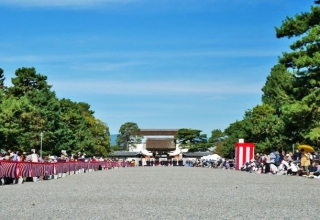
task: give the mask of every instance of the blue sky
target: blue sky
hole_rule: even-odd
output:
[[[48,82],[59,98],[68,98],[74,101],[89,103],[96,117],[108,124],[111,134],[116,134],[123,123],[134,122],[142,129],[154,128],[165,129],[193,128],[201,130],[210,136],[212,129],[226,129],[229,124],[242,119],[245,111],[261,103],[261,90],[271,69],[282,52],[289,50],[290,39],[276,39],[274,27],[279,26],[286,16],[291,16],[309,10],[313,0],[142,0],[0,0],[0,67],[5,71],[6,85],[10,86],[15,69],[22,67],[35,67],[39,73],[48,76]]]

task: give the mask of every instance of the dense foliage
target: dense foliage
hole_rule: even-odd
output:
[[[80,151],[84,152],[88,155],[95,155],[106,156],[110,151],[110,138],[109,129],[107,125],[94,117],[94,112],[90,109],[90,105],[82,102],[78,103],[67,99],[58,99],[54,91],[50,90],[52,86],[47,83],[47,77],[36,72],[35,68],[18,68],[15,73],[16,77],[12,78],[12,86],[7,88],[4,84],[4,74],[2,69],[0,69],[0,145],[2,148],[15,150],[26,151],[33,149],[39,150],[40,144],[40,133],[43,132],[43,154],[59,154],[61,150],[65,150],[70,154]]]
[[[120,149],[125,150],[129,150],[130,145],[131,146],[133,147],[137,144],[141,142],[141,135],[139,134],[140,130],[137,124],[133,122],[128,122],[120,126],[119,133],[117,136],[117,144],[119,148]]]
[[[320,46],[320,7],[316,5],[311,7],[311,11],[298,14],[293,17],[287,17],[282,23],[280,27],[275,28],[277,37],[280,38],[286,37],[296,39],[290,46],[291,51],[283,53],[279,58],[279,63],[272,68],[270,73],[263,88],[262,104],[255,107],[245,112],[244,119],[231,124],[223,133],[228,137],[223,142],[222,153],[228,157],[232,157],[234,152],[234,145],[239,138],[244,138],[246,142],[255,142],[257,152],[269,152],[272,150],[292,150],[292,145],[307,144],[312,145],[317,149],[319,148],[320,134]]]
[[[183,129],[179,129],[175,137],[176,141],[179,143],[181,148],[187,148],[190,152],[195,151],[206,151],[210,146],[207,142],[207,135],[205,134],[201,134],[202,131],[201,130],[193,129],[181,128]]]

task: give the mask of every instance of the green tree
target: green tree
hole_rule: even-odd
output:
[[[137,144],[141,142],[141,138],[142,138],[140,134],[140,129],[136,123],[132,122],[128,122],[120,126],[119,133],[117,136],[117,143],[120,148],[120,149],[124,149],[129,150],[129,146],[135,146],[135,144]]]
[[[61,151],[61,150],[65,150],[72,153],[75,153],[79,151],[84,152],[89,155],[94,153],[93,150],[95,144],[92,132],[90,123],[85,116],[87,112],[82,108],[84,104],[80,103],[74,102],[69,99],[60,99],[60,107],[61,111],[60,118],[60,128],[59,139],[55,147],[54,151],[57,153]]]
[[[224,136],[224,132],[219,129],[215,129],[211,131],[211,136],[208,141],[210,143],[216,143],[223,139],[225,135]]]
[[[272,68],[270,75],[267,77],[267,81],[262,89],[263,93],[262,98],[263,103],[271,106],[275,109],[277,114],[281,116],[281,107],[285,104],[290,103],[294,101],[294,99],[292,96],[292,89],[293,75],[289,72],[285,66],[286,65],[278,64]]]
[[[7,88],[3,85],[4,79],[3,70],[0,68],[0,90],[1,94],[0,105],[0,144],[4,147],[24,151],[28,151],[32,148],[40,149],[40,133],[43,133],[43,153],[48,154],[52,153],[59,154],[61,150],[70,151],[67,153],[74,153],[78,151],[82,151],[89,155],[95,155],[106,156],[111,150],[109,128],[105,123],[94,117],[94,111],[90,110],[90,105],[84,102],[74,102],[68,99],[57,99],[55,92],[51,90],[51,86],[47,82],[47,77],[41,74],[37,73],[35,68],[27,68],[23,67],[15,70],[15,77],[11,79],[13,86]]]
[[[25,97],[21,97],[20,99],[14,97],[10,97],[2,101],[0,105],[0,123],[1,125],[0,130],[1,138],[0,142],[2,147],[18,150],[24,151],[28,151],[32,148],[39,149],[40,143],[39,133],[29,131],[37,129],[37,125],[40,120],[38,111],[32,103]]]
[[[246,142],[250,142],[250,138],[249,138],[251,135],[248,130],[248,123],[250,123],[247,119],[243,119],[243,120],[232,123],[224,130],[224,132],[227,137],[224,141],[224,145],[222,151],[224,157],[229,158],[233,158],[235,153],[235,143],[237,143],[240,138],[244,139]]]
[[[227,136],[223,143],[223,147],[222,151],[224,155],[228,156],[232,156],[234,153],[234,147],[240,138],[242,138],[247,142],[251,142],[255,143],[255,150],[258,152],[263,152],[278,149],[278,150],[286,148],[286,138],[283,134],[285,124],[278,116],[275,109],[272,106],[265,104],[255,106],[253,109],[245,111],[244,119],[242,121],[238,121],[230,125],[224,132]]]
[[[37,73],[35,68],[27,68],[23,67],[16,70],[15,73],[16,77],[12,78],[12,82],[13,86],[8,88],[8,92],[7,93],[8,97],[14,97],[20,99],[24,97],[30,101],[36,110],[37,115],[29,121],[24,124],[24,133],[21,137],[25,136],[26,140],[23,142],[31,141],[30,143],[38,144],[40,138],[39,137],[40,133],[43,132],[43,151],[46,153],[52,153],[54,146],[57,142],[58,138],[60,121],[60,106],[59,101],[56,97],[55,92],[51,91],[51,86],[47,82],[47,77],[43,75]],[[29,147],[34,148],[39,145]],[[31,140],[28,138],[32,138]]]
[[[91,128],[92,132],[95,142],[93,151],[94,153],[95,154],[99,156],[107,156],[112,150],[111,151],[110,140],[110,135],[109,128],[105,123],[98,119],[95,119],[94,125]]]
[[[215,129],[211,131],[211,136],[208,141],[208,143],[212,143],[214,145],[215,149],[214,148],[213,153],[220,155],[224,155],[223,154],[222,150],[224,146],[224,141],[226,137],[225,136],[224,132],[219,129]]]
[[[288,17],[283,21],[281,26],[276,29],[276,35],[279,39],[285,37],[290,38],[294,37],[297,39],[290,46],[291,51],[284,53],[279,59],[280,64],[284,65],[290,69],[292,76],[292,88],[291,93],[293,98],[292,102],[284,103],[282,107],[283,118],[286,124],[286,132],[292,136],[297,143],[308,143],[316,146],[319,141],[320,136],[318,132],[320,129],[319,119],[320,97],[320,71],[319,67],[320,61],[320,6],[312,6],[310,12],[305,12],[297,14],[293,17]]]
[[[49,89],[53,86],[47,84],[47,76],[37,73],[35,68],[29,68],[24,67],[17,69],[15,72],[16,77],[11,79],[13,86],[8,89],[8,93],[9,95],[13,95],[15,97],[20,97],[26,94],[28,91],[35,90]]]
[[[0,68],[0,102],[4,99],[6,94],[7,88],[4,84],[5,79],[4,75],[4,71]]]
[[[207,150],[210,146],[207,142],[207,135],[205,134],[201,134],[202,131],[201,130],[193,129],[182,128],[181,130],[180,128],[175,136],[176,141],[179,143],[181,148],[185,148],[190,150],[188,151],[202,151]]]
[[[268,151],[276,149],[280,150],[285,148],[285,137],[283,136],[284,124],[283,122],[276,113],[276,109],[271,106],[267,104],[261,104],[263,105],[258,105],[248,114],[248,120],[251,120],[252,127],[248,127],[252,130],[248,133],[252,135],[251,142],[254,142],[256,146],[256,151],[261,152]]]
[[[4,73],[3,69],[0,68],[0,90],[5,90],[6,86],[5,88],[4,82],[5,80]]]

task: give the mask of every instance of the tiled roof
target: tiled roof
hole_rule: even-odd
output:
[[[169,138],[163,139],[165,138],[148,138],[146,141],[146,149],[149,150],[174,150],[176,147],[174,141],[174,140],[172,137],[171,139]]]
[[[122,151],[113,151],[115,152],[111,155],[109,156],[120,157],[133,157],[138,155],[138,152]]]
[[[187,152],[182,154],[184,155],[182,156],[187,157],[200,157],[207,156],[211,154],[211,152]]]

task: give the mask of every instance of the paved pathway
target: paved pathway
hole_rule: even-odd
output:
[[[202,168],[172,167],[138,167],[136,168],[122,168],[105,171],[100,171],[70,176],[56,180],[40,181],[35,183],[29,182],[19,185],[6,185],[0,187],[1,198],[0,202],[1,212],[1,219],[114,219],[258,219],[320,219],[319,202],[320,179],[308,179],[299,177],[277,176],[265,174],[252,174],[238,171]]]

